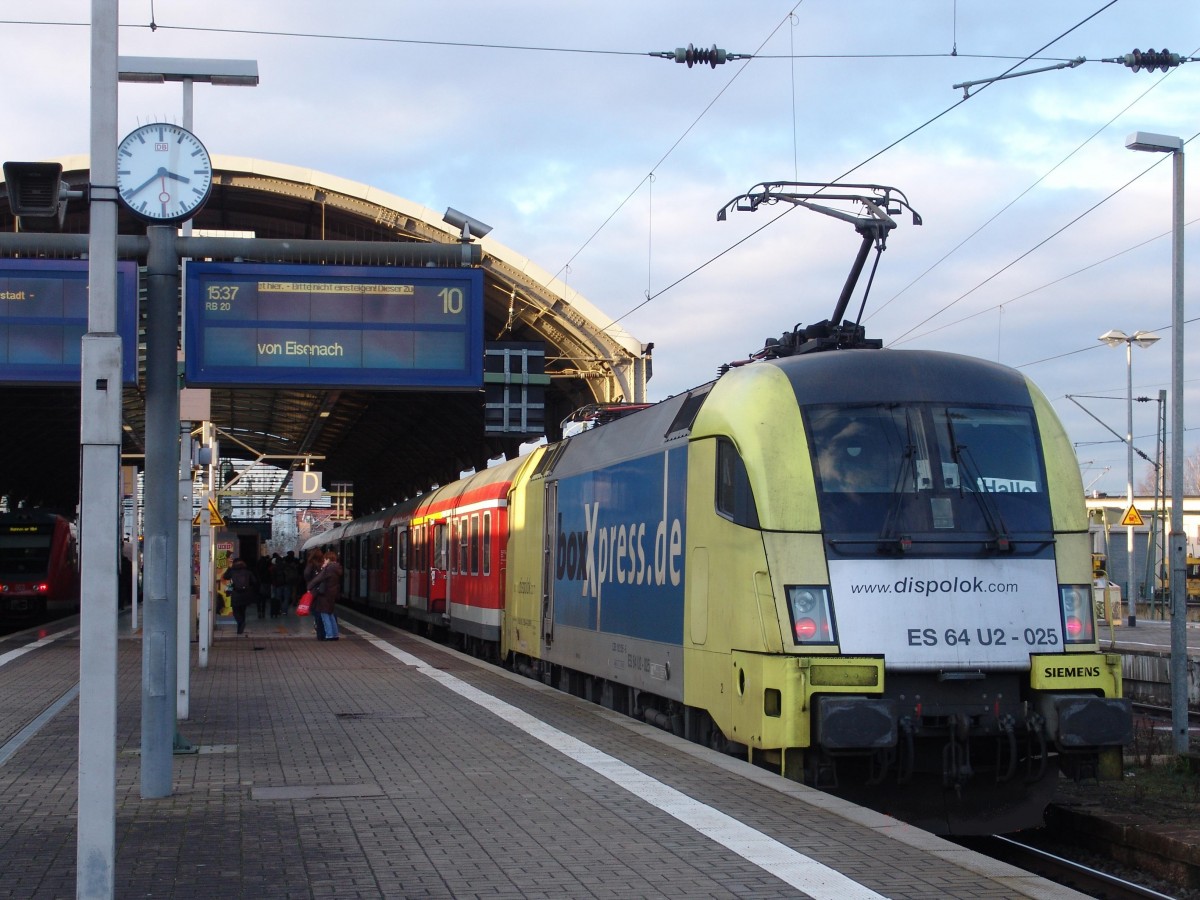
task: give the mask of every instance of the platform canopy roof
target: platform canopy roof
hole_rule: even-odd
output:
[[[221,457],[265,460],[284,469],[319,469],[325,482],[351,484],[356,514],[376,510],[458,477],[461,471],[485,466],[490,458],[515,455],[522,441],[508,435],[484,435],[482,393],[375,390],[305,390],[250,387],[211,388],[211,420],[219,431]],[[312,258],[289,262],[374,265],[371,252],[342,253],[335,241],[457,245],[463,235],[437,212],[375,188],[320,172],[256,159],[215,155],[214,187],[209,201],[192,223],[195,233],[327,242]],[[480,240],[484,278],[484,340],[544,342],[550,384],[546,391],[546,421],[550,439],[558,437],[558,422],[577,408],[594,403],[644,401],[652,345],[643,345],[569,286],[489,236]],[[79,499],[79,387],[0,385],[5,414],[0,430],[0,493],[32,504],[73,508]],[[144,390],[145,344],[139,344],[139,386],[126,388],[123,407],[124,462],[140,466],[145,422]],[[67,186],[81,188],[89,181],[87,157],[61,159]],[[88,228],[87,207],[81,200],[70,201],[62,232],[83,234]],[[0,181],[0,233],[17,231],[4,184]],[[122,209],[118,227],[121,235],[144,234],[144,226]],[[256,262],[284,261],[256,256]],[[292,494],[285,484],[281,502]]]

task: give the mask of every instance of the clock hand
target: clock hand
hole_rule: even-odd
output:
[[[182,182],[186,184],[190,183],[190,179],[184,176],[179,175],[165,170],[162,175],[166,178],[170,178],[174,180]]]
[[[155,180],[169,174],[165,169],[165,167],[160,167],[156,172],[135,188],[128,192],[130,196],[135,195],[143,189],[151,184]]]

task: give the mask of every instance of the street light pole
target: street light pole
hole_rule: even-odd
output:
[[[1127,420],[1126,439],[1127,461],[1127,509],[1132,510],[1134,506],[1133,400],[1132,377],[1132,341],[1128,340],[1125,342],[1127,371]],[[1131,522],[1126,528],[1127,538],[1127,585],[1128,621],[1129,628],[1136,626],[1136,606],[1134,552],[1135,545],[1134,536],[1134,526]]]
[[[1183,528],[1184,408],[1184,293],[1184,143],[1180,137],[1136,131],[1127,137],[1126,148],[1134,150],[1152,152],[1169,152],[1173,155],[1172,272],[1172,367],[1171,390],[1172,399],[1171,476],[1171,526],[1169,543],[1171,612],[1171,650],[1169,668],[1171,694],[1173,748],[1176,754],[1184,754],[1189,748],[1187,690],[1186,595],[1186,535]]]
[[[1127,456],[1127,511],[1132,510],[1134,505],[1134,467],[1133,422],[1132,358],[1132,347],[1134,343],[1145,349],[1161,339],[1152,333],[1139,330],[1130,336],[1117,329],[1112,329],[1099,337],[1099,340],[1112,347],[1125,345],[1127,361],[1127,429],[1126,434]],[[1136,599],[1134,589],[1134,524],[1127,524],[1127,601],[1129,605],[1128,625],[1132,627],[1136,626]]]

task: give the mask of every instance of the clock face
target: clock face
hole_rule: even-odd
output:
[[[209,196],[212,184],[212,164],[207,150],[195,135],[180,126],[162,123],[140,126],[124,138],[117,150],[117,186],[120,199],[133,214],[149,222],[158,223],[182,222],[197,213]]]

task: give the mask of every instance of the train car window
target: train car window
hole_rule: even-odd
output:
[[[491,550],[492,546],[491,537],[491,512],[485,512],[482,519],[483,543],[482,574],[485,576],[491,575]]]
[[[8,574],[25,574],[45,571],[49,566],[51,550],[51,539],[50,535],[30,534],[2,534],[0,538],[0,572]]]
[[[1044,489],[1041,473],[1042,466],[1034,429],[1027,410],[946,408],[933,411],[939,438],[945,487],[992,493],[1041,493]]]
[[[393,529],[393,542],[397,549],[397,567],[399,571],[408,571],[408,542],[407,540],[408,532]]]
[[[709,385],[691,392],[681,405],[663,437],[670,437],[682,431],[686,432],[690,431],[692,425],[712,386]]]
[[[1050,528],[1049,503],[1045,487],[1044,465],[1032,410],[1026,408],[945,406],[932,403],[888,404],[858,407],[836,406],[811,407],[804,411],[824,528],[833,533],[873,534],[884,540],[906,535],[916,542],[945,540],[950,535],[978,535],[985,542],[1001,534],[1044,532]],[[1030,553],[1050,545],[1030,541]]]
[[[569,441],[565,439],[548,447],[537,463],[531,477],[535,477],[548,475],[552,473],[558,461],[562,455]]]
[[[760,527],[757,511],[745,463],[731,441],[725,438],[718,438],[717,444],[716,499],[716,508],[719,514],[739,525],[755,528]]]
[[[469,538],[470,548],[469,552],[470,560],[470,574],[477,575],[479,571],[479,514],[472,514],[470,518],[470,533]]]
[[[434,550],[435,554],[434,567],[444,571],[448,569],[448,559],[449,533],[448,524],[444,521],[437,524],[435,531],[435,541]]]
[[[916,410],[881,405],[861,408],[830,407],[811,410],[808,415],[810,444],[821,489],[826,493],[883,494],[898,490],[905,492],[930,489],[932,485],[928,444]]]

